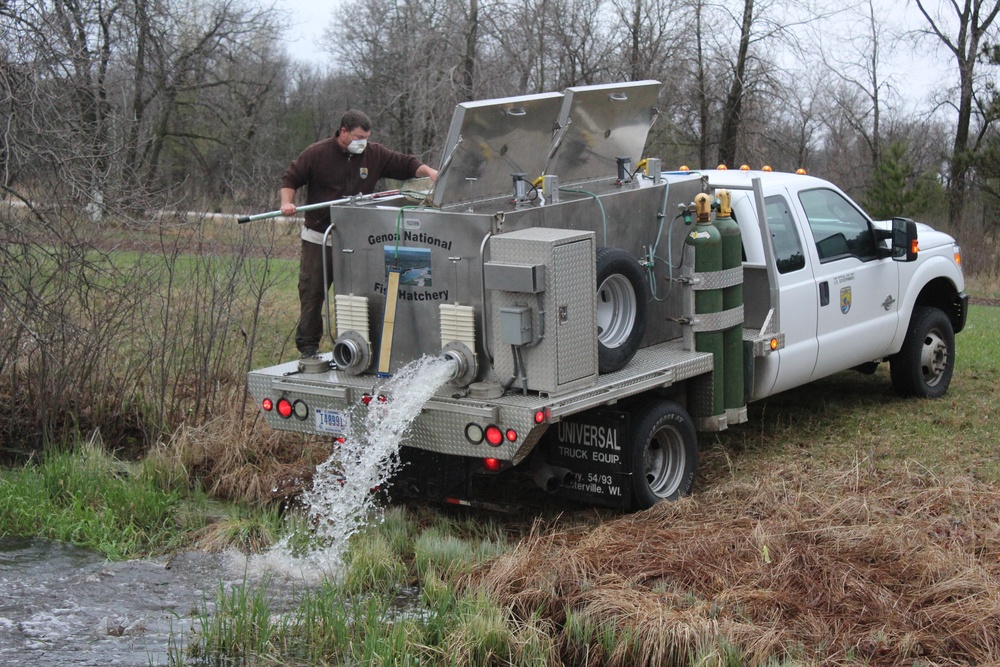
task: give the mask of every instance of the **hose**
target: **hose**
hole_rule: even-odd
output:
[[[603,245],[607,247],[607,220],[605,211],[602,203],[599,197],[594,193],[587,191],[560,187],[558,191],[563,192],[585,195],[595,199],[600,209],[603,229]]]

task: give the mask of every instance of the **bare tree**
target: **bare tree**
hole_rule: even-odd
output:
[[[14,70],[22,72],[28,85],[16,100],[19,129],[19,151],[44,158],[33,177],[38,184],[42,169],[50,171],[52,188],[66,191],[98,215],[107,207],[141,200],[153,189],[171,185],[158,178],[171,147],[183,146],[189,152],[193,141],[208,143],[226,141],[215,131],[224,126],[216,123],[199,128],[194,120],[205,110],[208,97],[221,98],[217,91],[276,81],[274,72],[251,67],[255,60],[267,59],[278,23],[275,11],[251,8],[245,0],[214,0],[196,4],[142,0],[30,0],[0,9],[0,20],[19,40],[11,56]],[[211,176],[210,165],[202,160],[202,176]],[[240,116],[228,108],[216,118]],[[250,71],[264,78],[249,82]]]
[[[827,75],[843,84],[833,90],[842,92],[833,98],[837,110],[858,134],[868,148],[868,169],[873,168],[881,162],[883,134],[882,121],[891,98],[895,97],[891,82],[883,76],[883,48],[886,42],[893,39],[888,27],[886,17],[879,15],[873,0],[864,0],[859,8],[859,30],[849,29],[846,38],[838,38],[834,46],[828,49],[825,58]]]
[[[613,78],[627,80],[660,79],[669,78],[676,59],[687,46],[690,37],[688,27],[690,16],[681,2],[674,0],[613,0],[612,5],[615,11],[615,22],[611,30],[610,36],[621,35],[620,42],[616,47],[611,74]]]
[[[351,17],[347,26],[340,22],[329,27],[325,35],[357,97],[355,103],[373,116],[380,140],[396,149],[423,157],[435,151],[439,143],[438,128],[448,122],[440,117],[449,117],[457,95],[462,97],[463,91],[454,90],[451,73],[467,47],[464,37],[460,46],[452,40],[454,34],[466,34],[456,24],[452,11],[454,0],[432,0],[428,2],[413,0],[375,0],[371,2],[353,0],[344,6],[341,15]]]
[[[719,145],[719,162],[728,165],[736,164],[740,153],[739,143],[741,134],[745,129],[744,105],[748,96],[761,93],[763,87],[776,84],[771,73],[776,69],[775,56],[780,50],[793,55],[801,53],[796,32],[799,27],[825,18],[828,14],[819,11],[807,0],[777,3],[772,0],[741,0],[739,10],[727,11],[729,22],[737,27],[739,37],[728,59],[727,91],[721,114],[721,127]]]
[[[939,41],[954,57],[959,76],[956,126],[952,152],[948,187],[949,205],[949,220],[954,229],[961,229],[969,171],[973,152],[978,149],[978,142],[970,142],[970,131],[972,124],[977,82],[977,61],[986,42],[993,29],[1000,5],[996,0],[957,0],[932,6],[928,0],[916,0],[916,4],[927,23],[926,33]],[[984,135],[986,128],[982,127],[979,137]],[[989,124],[989,119],[984,119],[984,126]]]

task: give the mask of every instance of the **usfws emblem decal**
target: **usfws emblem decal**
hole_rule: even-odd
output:
[[[851,310],[852,296],[851,286],[842,287],[840,291],[840,309],[842,314],[846,314]]]
[[[361,167],[359,170],[360,178],[363,179],[367,179],[369,174],[369,171],[367,167]]]

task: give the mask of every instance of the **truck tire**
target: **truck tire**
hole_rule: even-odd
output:
[[[657,399],[646,404],[633,415],[630,441],[632,490],[633,505],[638,509],[646,509],[663,500],[673,500],[690,493],[693,486],[698,464],[698,450],[696,430],[692,419],[683,407],[671,400]]]
[[[638,349],[643,338],[646,324],[648,301],[646,295],[645,278],[638,262],[631,254],[619,248],[603,247],[596,252],[597,322],[598,350],[598,367],[600,374],[620,370],[630,361]]]
[[[939,398],[946,393],[953,374],[955,359],[955,338],[951,322],[944,312],[935,307],[919,307],[914,310],[909,328],[900,351],[890,359],[890,373],[892,385],[897,394],[904,397]]]

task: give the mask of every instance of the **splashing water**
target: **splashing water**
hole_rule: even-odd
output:
[[[454,373],[454,361],[425,356],[404,366],[376,392],[389,397],[387,402],[373,401],[365,412],[360,406],[353,410],[344,442],[338,445],[328,459],[314,473],[312,489],[304,493],[302,499],[309,508],[308,516],[315,533],[316,546],[302,556],[294,557],[288,539],[283,540],[268,554],[259,559],[258,565],[270,570],[294,571],[300,577],[312,578],[319,576],[337,578],[349,540],[365,523],[378,520],[379,516],[372,490],[386,484],[398,467],[397,451],[406,429],[419,414],[424,404]]]

